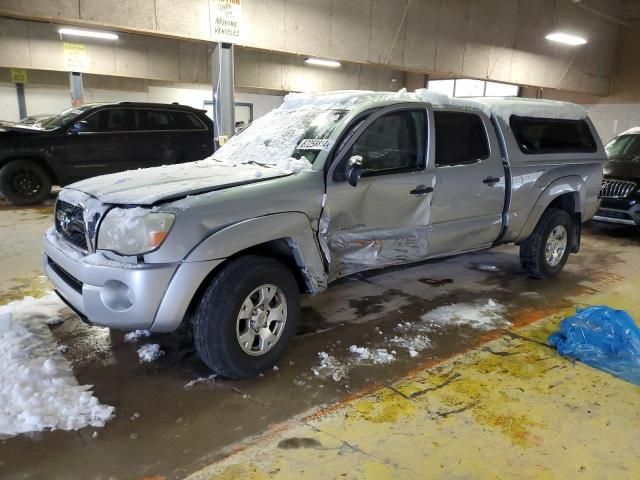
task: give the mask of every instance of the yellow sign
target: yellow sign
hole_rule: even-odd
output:
[[[73,72],[83,72],[86,68],[86,47],[84,44],[70,43],[65,42],[63,44],[64,62],[65,70]]]
[[[12,82],[15,83],[20,83],[24,84],[28,83],[27,71],[24,69],[11,69],[11,74]]]
[[[212,32],[214,40],[227,43],[237,43],[241,40],[242,32],[241,0],[213,0],[211,3]]]

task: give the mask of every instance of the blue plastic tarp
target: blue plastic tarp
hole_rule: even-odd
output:
[[[640,385],[640,329],[628,313],[621,310],[616,310],[606,306],[593,306],[577,310],[576,314],[563,320],[560,324],[560,330],[549,337],[548,341],[550,345],[555,346],[561,355],[576,359],[593,367],[600,369],[629,382]]]

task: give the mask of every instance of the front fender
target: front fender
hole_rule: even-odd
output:
[[[248,219],[224,228],[214,233],[200,243],[186,258],[185,262],[198,262],[215,260],[227,258],[255,246],[276,240],[286,240],[311,292],[317,292],[327,287],[327,275],[324,263],[309,219],[305,214],[298,212],[285,212]]]
[[[535,203],[524,227],[515,240],[515,244],[521,242],[527,239],[531,234],[535,228],[544,212],[553,200],[564,194],[570,193],[574,195],[576,211],[572,213],[580,213],[585,212],[586,204],[586,187],[583,178],[579,176],[566,176],[558,179],[549,184],[540,194]]]

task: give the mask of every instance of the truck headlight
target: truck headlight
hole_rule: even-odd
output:
[[[119,254],[128,256],[144,254],[154,250],[160,246],[167,236],[175,220],[175,214],[166,212],[153,212],[148,209],[137,207],[135,208],[114,208],[110,210],[100,224],[98,235],[97,248],[103,250],[109,250]]]

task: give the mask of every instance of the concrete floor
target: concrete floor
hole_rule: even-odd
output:
[[[186,332],[153,338],[167,353],[155,363],[139,365],[135,344],[124,343],[122,333],[81,324],[72,315],[53,331],[58,340],[69,347],[68,357],[81,384],[92,384],[99,401],[116,407],[117,416],[103,428],[70,432],[54,431],[0,441],[0,478],[170,478],[295,478],[490,478],[503,477],[536,478],[640,478],[640,449],[635,438],[640,428],[640,389],[591,368],[569,362],[544,345],[545,338],[575,306],[601,303],[626,309],[639,320],[640,234],[632,229],[593,225],[587,227],[581,253],[571,257],[565,270],[556,280],[534,281],[520,273],[516,248],[512,247],[345,279],[320,296],[305,300],[301,328],[278,369],[259,378],[241,382],[214,380],[184,388],[190,381],[210,375],[190,346]],[[314,376],[310,369],[318,365],[317,353],[324,351],[344,360],[349,345],[386,346],[398,322],[418,322],[423,313],[448,303],[491,298],[507,306],[512,328],[489,333],[461,327],[444,329],[433,337],[433,346],[416,358],[402,357],[392,364],[352,367],[348,380],[338,382]],[[51,207],[16,209],[0,205],[0,303],[45,292],[49,286],[40,276],[40,235],[51,222]],[[499,266],[496,272],[480,271],[482,263]]]

